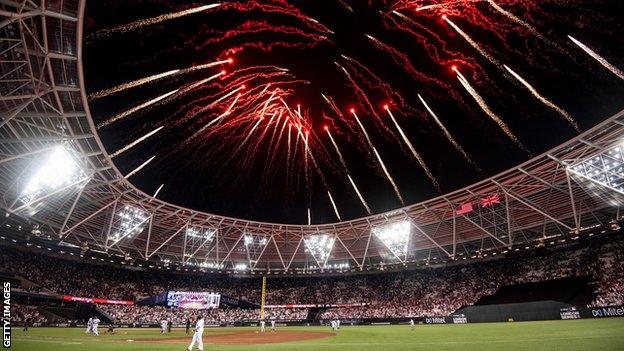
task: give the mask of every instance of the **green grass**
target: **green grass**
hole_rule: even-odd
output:
[[[475,350],[479,351],[500,350],[624,350],[624,318],[559,321],[496,323],[458,325],[419,325],[412,331],[409,326],[342,326],[337,336],[321,339],[277,344],[255,345],[227,346],[205,344],[205,350],[241,351],[247,350],[305,351],[334,350],[356,351],[419,350]],[[85,335],[83,329],[69,328],[32,328],[27,332],[13,330],[13,350],[20,351],[43,350],[52,351],[169,350],[184,350],[185,346],[170,344],[128,342],[127,339],[185,337],[184,331],[179,329],[170,334],[162,335],[155,329],[117,329],[118,335],[102,335],[98,338],[90,335]],[[236,329],[241,330],[251,328],[217,328],[205,330],[204,341],[208,342],[211,335],[220,334]],[[329,327],[296,327],[280,328],[279,330],[329,331]],[[100,330],[105,331],[104,325]]]

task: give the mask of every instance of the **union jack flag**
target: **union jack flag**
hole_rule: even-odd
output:
[[[500,204],[500,198],[498,194],[496,194],[487,196],[486,197],[481,199],[480,203],[482,207],[490,207],[496,204]]]

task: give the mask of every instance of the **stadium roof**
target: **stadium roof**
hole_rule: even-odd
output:
[[[85,243],[91,248],[135,258],[210,269],[247,271],[298,272],[326,269],[362,269],[387,264],[404,264],[434,260],[460,259],[481,253],[535,244],[549,238],[560,240],[575,236],[587,228],[606,227],[619,218],[619,207],[624,193],[621,187],[624,176],[620,147],[624,139],[624,111],[609,118],[599,125],[567,142],[514,168],[470,186],[433,199],[388,212],[343,222],[319,225],[295,225],[252,221],[204,213],[159,200],[135,188],[114,165],[102,144],[90,115],[84,84],[82,64],[82,19],[84,1],[62,1],[40,8],[29,2],[22,3],[0,0],[0,13],[4,18],[0,23],[0,110],[3,117],[0,126],[0,181],[1,205],[7,213],[39,224],[41,231],[51,233],[60,242],[81,246]]]

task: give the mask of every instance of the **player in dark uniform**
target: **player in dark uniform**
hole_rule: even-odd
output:
[[[169,318],[167,325],[167,332],[170,333],[171,333],[172,326],[172,322]]]
[[[186,323],[186,334],[189,334],[191,326],[191,323],[190,318],[187,318]]]
[[[24,326],[23,331],[28,331],[29,326],[30,322],[30,318],[26,318],[24,322]]]
[[[108,330],[104,333],[109,333],[113,334],[115,333],[114,328],[114,321],[111,321],[109,325]]]

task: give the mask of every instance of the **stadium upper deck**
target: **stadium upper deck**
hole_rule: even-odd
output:
[[[586,230],[617,225],[624,177],[621,146],[624,136],[624,111],[609,118],[599,125],[567,142],[514,168],[470,186],[439,197],[392,211],[343,222],[313,225],[295,225],[252,221],[200,212],[156,199],[133,186],[115,166],[102,144],[90,115],[85,91],[81,57],[84,1],[75,0],[49,4],[45,9],[10,1],[0,1],[0,13],[4,18],[0,23],[0,142],[0,191],[3,195],[0,205],[10,215],[30,220],[33,235],[50,235],[57,241],[139,259],[228,271],[302,272],[324,269],[362,269],[386,265],[459,259],[541,244],[545,240],[565,240]]]

